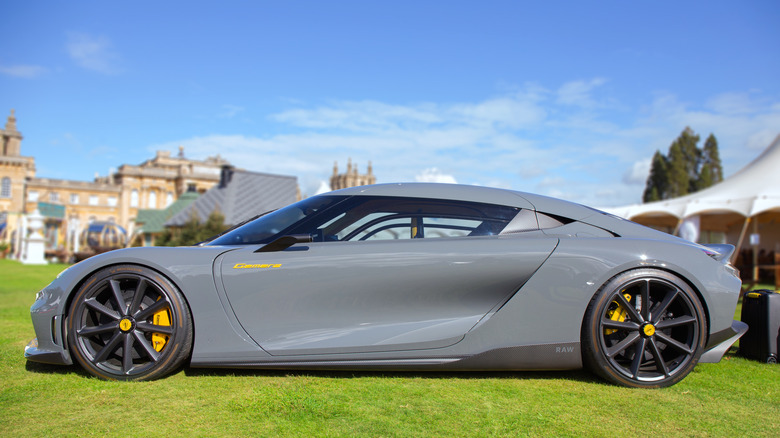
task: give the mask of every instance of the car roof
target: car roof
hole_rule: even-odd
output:
[[[327,193],[323,195],[346,196],[387,196],[443,199],[490,203],[528,208],[532,208],[532,204],[518,192],[485,187],[454,184],[428,183],[389,183],[382,184],[359,186]]]
[[[320,196],[391,196],[459,200],[504,205],[536,210],[548,213],[558,214],[573,219],[578,219],[595,214],[595,210],[575,203],[524,192],[480,186],[453,184],[431,183],[388,183],[382,184],[359,186],[326,193]]]

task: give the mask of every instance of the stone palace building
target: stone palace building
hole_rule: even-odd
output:
[[[167,209],[185,193],[203,194],[218,185],[223,167],[232,167],[229,162],[218,155],[201,160],[193,160],[185,157],[183,147],[179,147],[178,154],[174,156],[168,151],[158,151],[154,157],[138,165],[123,164],[112,174],[104,177],[96,176],[93,181],[80,181],[45,178],[36,175],[35,158],[22,155],[22,135],[17,128],[16,112],[12,111],[0,133],[0,242],[19,242],[21,234],[14,232],[24,226],[24,217],[37,210],[44,216],[46,247],[49,251],[57,250],[70,252],[78,248],[80,237],[90,224],[101,223],[116,224],[130,238],[136,230],[136,219],[146,211]],[[339,173],[336,164],[329,182],[332,190],[377,182],[369,162],[367,174],[360,174],[349,160],[346,173]],[[296,188],[298,200],[301,192]]]
[[[229,163],[218,155],[201,161],[186,159],[182,146],[177,156],[171,156],[170,151],[158,151],[155,157],[137,165],[123,164],[113,174],[103,177],[95,177],[93,181],[77,181],[36,177],[35,158],[22,155],[21,145],[23,137],[17,128],[15,115],[13,109],[0,134],[0,241],[9,241],[20,226],[20,217],[38,210],[44,217],[47,248],[72,248],[81,231],[90,223],[99,222],[115,223],[125,230],[128,236],[133,233],[134,221],[141,209],[164,209],[186,192],[204,193],[219,182],[221,169]]]

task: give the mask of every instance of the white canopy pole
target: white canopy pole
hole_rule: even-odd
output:
[[[757,283],[759,279],[759,274],[758,261],[759,263],[758,254],[758,245],[753,243],[753,280]],[[757,217],[753,222],[754,230],[753,234],[758,235],[759,232],[758,227],[759,222]]]

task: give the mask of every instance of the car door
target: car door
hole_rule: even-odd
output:
[[[456,343],[492,310],[496,310],[514,294],[546,259],[557,245],[557,238],[538,236],[495,236],[483,237],[323,242],[298,244],[276,252],[255,252],[259,246],[252,245],[226,253],[217,260],[216,273],[236,317],[245,330],[264,350],[273,355],[305,355],[391,351],[442,348]]]

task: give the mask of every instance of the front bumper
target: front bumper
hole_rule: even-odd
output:
[[[61,348],[57,348],[52,350],[46,350],[39,348],[38,338],[34,338],[25,348],[24,353],[25,358],[31,361],[41,363],[63,365],[71,365],[72,363],[69,352]]]
[[[68,350],[64,326],[64,318],[60,311],[60,294],[44,289],[39,294],[31,309],[31,317],[36,336],[25,348],[24,353],[25,358],[31,361],[52,364],[71,365],[73,362]]]

